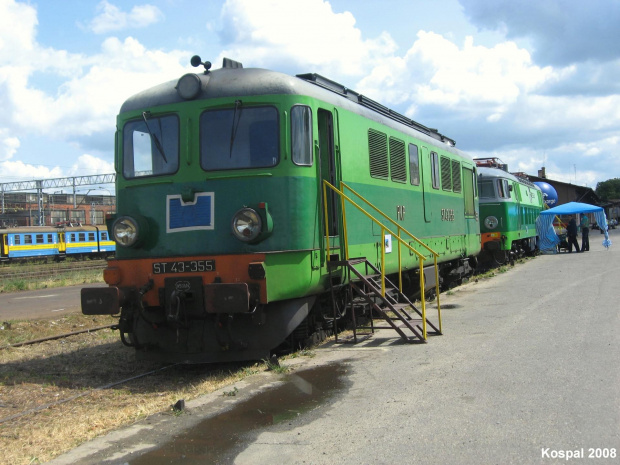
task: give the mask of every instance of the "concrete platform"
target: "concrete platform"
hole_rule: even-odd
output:
[[[602,235],[592,232],[590,253],[543,255],[491,278],[469,283],[442,295],[444,336],[431,337],[426,345],[404,345],[395,333],[384,330],[360,345],[328,345],[316,350],[316,357],[298,360],[292,375],[265,373],[235,384],[239,394],[233,398],[222,395],[233,386],[188,403],[188,413],[178,416],[158,415],[133,426],[85,444],[49,463],[54,464],[157,464],[161,463],[308,464],[383,464],[406,463],[442,464],[529,464],[568,463],[617,463],[620,450],[620,333],[619,292],[620,230],[611,230],[611,249],[601,247]],[[291,391],[277,391],[287,385],[298,398],[298,404],[291,403]],[[259,421],[245,421],[260,411]],[[283,392],[281,401],[268,393]],[[315,376],[325,365],[331,369]],[[233,425],[220,437],[218,432]]]

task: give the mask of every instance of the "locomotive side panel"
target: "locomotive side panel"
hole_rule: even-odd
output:
[[[404,228],[411,232],[440,253],[440,263],[479,253],[480,244],[477,217],[477,200],[473,183],[473,163],[466,158],[451,153],[441,146],[433,145],[406,132],[371,120],[360,115],[340,110],[338,114],[339,121],[340,161],[343,181]],[[349,255],[373,257],[377,266],[380,259],[381,229],[371,220],[348,204],[346,210],[349,241]],[[393,272],[397,271],[398,260],[395,240],[394,247],[387,255],[386,267]],[[405,269],[419,266],[417,257],[408,252],[404,255]],[[465,186],[463,180],[465,175],[469,177]]]

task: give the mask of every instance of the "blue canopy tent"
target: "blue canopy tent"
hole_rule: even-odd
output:
[[[606,247],[612,246],[609,238],[607,220],[603,208],[593,205],[575,202],[570,202],[542,211],[536,221],[536,225],[537,233],[540,239],[540,250],[544,251],[550,249],[556,250],[557,245],[561,242],[553,227],[553,220],[555,216],[579,214],[584,213],[593,213],[598,225],[604,233],[605,238],[602,244]]]

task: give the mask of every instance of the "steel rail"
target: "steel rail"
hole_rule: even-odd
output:
[[[0,351],[1,350],[29,345],[37,344],[43,342],[60,339],[84,333],[87,333],[110,328],[114,328],[118,325],[114,324],[112,325],[108,325],[91,328],[53,336],[46,337],[28,341],[12,344],[6,346],[0,347]]]
[[[106,264],[97,263],[95,264],[83,264],[75,266],[64,266],[60,267],[56,266],[48,267],[43,266],[27,270],[7,268],[0,267],[0,281],[7,280],[44,278],[57,275],[65,275],[71,273],[77,273],[82,272],[102,270],[105,268]]]

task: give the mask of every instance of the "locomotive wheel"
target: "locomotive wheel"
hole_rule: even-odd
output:
[[[493,258],[498,265],[502,265],[506,263],[507,259],[507,256],[506,251],[502,250],[497,250],[499,251],[494,251],[492,252]]]

